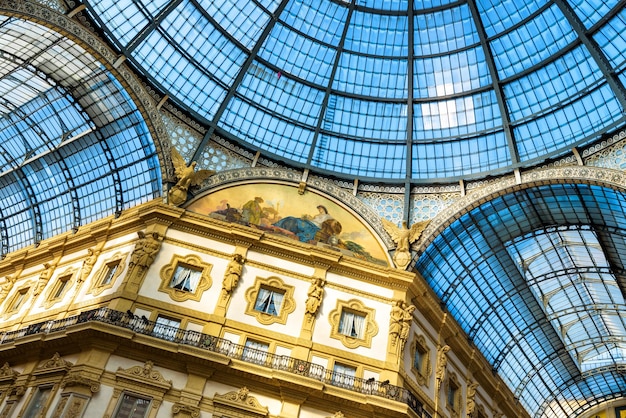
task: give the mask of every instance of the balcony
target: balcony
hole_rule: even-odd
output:
[[[335,372],[319,365],[288,356],[278,355],[232,343],[231,341],[195,331],[163,325],[132,314],[104,308],[98,308],[63,319],[32,324],[25,328],[0,334],[0,345],[10,343],[22,337],[42,333],[47,334],[62,331],[73,325],[89,322],[97,322],[109,324],[131,330],[137,333],[183,345],[192,346],[231,358],[314,379],[329,385],[361,393],[385,398],[404,403],[421,417],[431,418],[430,414],[424,410],[420,401],[408,389],[371,379],[364,379]]]

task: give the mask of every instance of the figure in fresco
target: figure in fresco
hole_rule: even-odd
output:
[[[250,224],[255,225],[259,225],[260,223],[263,212],[261,205],[265,200],[261,197],[256,196],[253,200],[250,200],[243,205],[242,210],[242,214],[243,220]]]
[[[290,232],[296,236],[302,242],[307,242],[318,241],[331,244],[339,242],[337,236],[341,233],[342,229],[341,223],[335,220],[328,212],[327,208],[322,205],[317,205],[318,212],[315,216],[305,215],[299,218],[292,216],[286,217],[273,224],[274,226]],[[338,242],[331,242],[336,239]]]
[[[362,223],[357,220],[353,214],[347,214],[345,208],[338,207],[332,202],[306,194],[302,196],[295,193],[293,187],[281,185],[255,184],[223,189],[191,203],[188,209],[222,221],[241,224],[267,232],[314,245],[324,246],[367,261],[387,266],[387,253]],[[314,211],[302,216],[302,208],[312,207]]]
[[[244,259],[241,254],[234,254],[232,259],[229,263],[223,279],[223,284],[222,288],[227,294],[232,292],[236,287],[241,276],[243,268]]]

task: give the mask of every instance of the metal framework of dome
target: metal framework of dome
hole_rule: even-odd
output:
[[[591,144],[626,127],[626,5],[625,1],[511,0],[330,0],[306,2],[301,0],[82,0],[69,2],[128,64],[164,96],[207,129],[191,160],[204,154],[214,133],[291,166],[347,179],[408,186],[482,178],[533,167]],[[626,398],[626,193],[602,185],[573,182],[530,187],[497,197],[463,213],[433,239],[414,265],[476,346],[533,417],[573,417],[610,399]],[[0,256],[162,195],[162,168],[154,138],[124,83],[104,64],[70,38],[41,24],[0,13]]]

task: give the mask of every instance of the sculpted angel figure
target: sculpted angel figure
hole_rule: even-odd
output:
[[[199,185],[207,178],[216,173],[212,170],[200,170],[196,171],[196,167],[197,163],[194,161],[188,166],[184,159],[176,149],[172,146],[171,151],[172,163],[174,167],[175,175],[177,179],[177,183],[173,186],[169,192],[169,199],[171,203],[177,206],[185,202],[187,197],[187,192],[189,187]]]

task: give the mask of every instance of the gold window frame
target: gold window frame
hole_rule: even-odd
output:
[[[100,294],[104,291],[112,288],[125,269],[126,265],[126,254],[116,253],[110,257],[103,261],[97,273],[90,289],[88,293],[90,293],[96,296]],[[109,270],[117,262],[117,267],[113,275],[108,283],[102,285],[102,282],[106,276]]]
[[[345,347],[353,349],[362,346],[367,348],[371,348],[372,340],[375,335],[377,335],[379,328],[374,319],[375,315],[375,309],[366,307],[360,300],[354,299],[348,301],[338,300],[335,309],[329,313],[329,321],[331,325],[331,338],[338,339]],[[345,310],[364,316],[364,329],[362,338],[352,337],[339,332],[339,328],[342,312]]]
[[[257,321],[264,325],[269,325],[275,323],[286,324],[288,315],[294,311],[296,306],[295,300],[293,296],[294,291],[294,287],[286,284],[280,278],[276,277],[261,278],[257,277],[254,286],[250,288],[246,291],[245,296],[247,303],[245,314],[256,317]],[[270,314],[256,310],[255,306],[258,294],[262,287],[264,288],[283,293],[283,299],[280,311],[275,315]]]
[[[423,335],[419,335],[414,334],[413,340],[411,344],[411,371],[415,374],[417,382],[422,385],[428,386],[428,382],[432,372],[432,366],[430,358],[431,356],[431,351],[428,347],[425,337]],[[414,360],[416,351],[421,352],[421,364],[416,367]]]
[[[168,294],[174,301],[182,302],[187,300],[200,301],[204,292],[212,286],[212,279],[210,273],[212,269],[212,264],[203,262],[199,256],[193,254],[185,256],[174,255],[169,263],[163,266],[160,271],[161,282],[158,290]],[[174,274],[179,266],[189,266],[189,268],[195,268],[202,272],[195,290],[193,292],[184,290],[176,289],[170,286]]]

